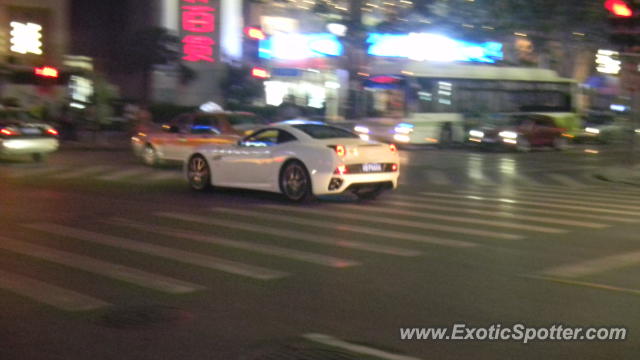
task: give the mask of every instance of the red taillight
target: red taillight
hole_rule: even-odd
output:
[[[344,165],[339,165],[334,172],[334,174],[344,175],[345,174],[348,172],[348,168]]]
[[[15,135],[19,134],[17,132],[9,129],[3,128],[4,129],[0,129],[0,132],[1,134],[9,136]]]
[[[397,148],[395,144],[391,144],[390,143],[389,148],[391,152],[396,152],[397,150]]]
[[[398,171],[398,164],[392,164],[391,167],[392,172]]]
[[[60,134],[59,133],[56,129],[50,128],[51,129],[47,129],[46,133],[47,131],[48,134],[56,136]]]

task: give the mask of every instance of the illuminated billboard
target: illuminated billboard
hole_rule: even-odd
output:
[[[373,56],[406,58],[411,60],[422,61],[452,62],[457,61],[492,63],[503,59],[502,44],[497,42],[476,43],[452,39],[442,35],[427,33],[390,34],[371,33],[367,40],[369,47],[368,54]]]
[[[333,56],[341,56],[344,50],[342,44],[334,34],[326,33],[300,34],[290,34],[280,33],[261,41],[259,45],[259,57],[265,59],[292,60],[300,60]]]

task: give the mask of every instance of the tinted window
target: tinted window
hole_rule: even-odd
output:
[[[293,135],[285,131],[280,130],[279,132],[278,141],[279,144],[297,140]]]
[[[318,139],[348,138],[359,138],[359,136],[349,131],[339,128],[325,125],[305,124],[299,125],[294,125],[294,127],[302,131],[313,138]]]

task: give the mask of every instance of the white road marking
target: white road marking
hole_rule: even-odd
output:
[[[285,215],[280,215],[256,211],[243,210],[224,208],[226,209],[213,209],[226,213],[247,216],[269,220],[282,221],[297,224],[319,227],[331,230],[345,231],[359,233],[379,237],[411,241],[423,243],[455,247],[474,247],[478,244],[468,242],[427,236],[393,231],[373,229],[368,227],[338,224],[332,221],[313,220],[289,214]],[[415,251],[414,255],[407,256],[416,256],[422,254],[418,251]]]
[[[463,207],[471,207],[485,209],[492,211],[502,211],[509,210],[539,214],[552,215],[556,215],[567,218],[578,217],[582,219],[592,219],[600,221],[605,221],[629,223],[637,223],[638,219],[627,218],[616,216],[609,216],[598,214],[574,213],[576,212],[563,211],[548,209],[540,209],[515,205],[511,203],[501,202],[497,204],[482,203],[475,201],[461,200],[441,199],[424,195],[420,198],[423,202],[436,203],[451,205],[457,205]],[[387,197],[389,199],[416,200],[416,196],[407,196],[394,194]]]
[[[68,179],[76,177],[94,174],[112,169],[114,168],[110,166],[94,166],[92,167],[82,168],[65,172],[58,174],[52,175],[51,178],[60,179]]]
[[[543,275],[571,278],[575,278],[595,274],[614,269],[640,264],[640,251],[619,254],[573,264],[556,267],[543,271]]]
[[[345,268],[360,265],[362,264],[356,261],[338,258],[309,252],[250,242],[226,239],[220,237],[162,226],[154,225],[150,225],[123,219],[115,219],[107,223],[117,225],[121,225],[141,230],[169,236],[177,238],[187,239],[199,242],[245,250],[258,253],[271,255],[336,268]]]
[[[514,179],[516,183],[523,184],[527,186],[540,186],[541,182],[538,181],[531,176],[521,175],[517,176],[515,176]]]
[[[23,168],[15,170],[9,173],[9,177],[20,177],[40,175],[55,173],[59,172],[64,171],[71,168],[60,166],[51,166],[47,165],[47,166],[35,168]]]
[[[506,196],[487,197],[486,195],[481,196],[457,194],[447,194],[424,192],[421,195],[452,198],[465,199],[470,202],[475,201],[493,202],[515,204],[536,206],[550,208],[556,208],[574,210],[578,210],[590,212],[614,214],[622,215],[639,216],[640,214],[636,212],[599,208],[595,208],[591,206],[577,206],[558,204],[554,204],[546,202],[542,202],[512,199]]]
[[[482,172],[470,171],[468,174],[471,179],[476,183],[480,185],[491,186],[496,186],[499,184],[498,183],[487,176]]]
[[[182,173],[178,172],[166,171],[158,171],[156,172],[146,177],[145,177],[144,181],[154,181],[175,180],[179,180],[183,178],[183,177]]]
[[[44,260],[123,281],[143,287],[149,288],[169,293],[179,294],[192,292],[204,289],[204,287],[197,285],[163,276],[150,273],[122,265],[110,263],[93,258],[54,249],[26,243],[2,237],[0,237],[0,248],[8,251]]]
[[[553,195],[550,199],[543,199],[547,201],[557,204],[581,205],[593,207],[595,205],[593,201],[582,200],[562,199]],[[601,203],[597,204],[598,208],[620,209],[627,210],[633,210],[640,211],[640,206],[626,205],[609,202],[605,204]],[[538,194],[532,195],[521,194],[513,193],[515,194],[501,195],[496,196],[502,196],[506,198],[510,198],[527,200],[537,200],[541,198]],[[468,191],[464,190],[462,191],[457,191],[457,193],[485,196],[485,193],[480,193],[477,191]]]
[[[6,290],[31,299],[37,302],[46,304],[65,311],[77,312],[82,311],[91,311],[111,305],[105,301],[56,286],[17,274],[5,272],[0,270],[0,289]]]
[[[355,241],[345,240],[329,236],[318,235],[300,231],[287,230],[235,221],[218,219],[200,216],[166,212],[164,213],[156,213],[157,216],[175,219],[188,222],[192,222],[223,227],[284,237],[304,241],[339,247],[366,251],[398,256],[413,256],[414,251],[395,247],[391,247]]]
[[[551,193],[540,191],[533,191],[516,189],[513,193],[531,196],[571,200],[583,200],[588,201],[593,204],[594,203],[633,205],[640,205],[640,200],[632,200],[628,197],[621,199],[615,197],[604,195],[599,195],[595,193],[586,192],[586,191],[578,195],[576,194]]]
[[[487,237],[508,240],[518,240],[524,238],[524,236],[499,232],[488,231],[461,227],[427,223],[407,220],[392,219],[376,216],[369,216],[343,212],[338,213],[335,209],[327,210],[298,207],[295,211],[321,215],[327,217],[335,217],[345,219],[345,218],[375,223],[407,227],[417,228],[425,230],[431,230],[463,234],[468,235]],[[264,205],[263,207],[282,210],[287,209],[287,206],[271,205]]]
[[[534,276],[530,275],[525,277],[533,279],[543,280],[566,285],[578,286],[600,290],[611,291],[625,293],[633,295],[640,295],[640,290],[620,287],[598,283],[581,281],[569,279],[546,276]]]
[[[154,171],[150,169],[132,168],[134,169],[129,169],[118,171],[108,174],[97,177],[97,179],[107,181],[114,181],[123,179],[128,177],[139,176],[143,176]]]
[[[421,360],[417,358],[404,355],[395,354],[359,344],[350,343],[327,335],[311,333],[312,334],[305,334],[303,337],[308,340],[328,346],[345,350],[350,352],[374,357],[378,359],[391,360]]]
[[[354,205],[340,205],[340,208],[352,209],[358,211],[375,212],[413,217],[428,219],[434,219],[452,222],[456,222],[480,225],[515,229],[528,231],[559,234],[569,232],[566,230],[541,226],[505,222],[465,217],[450,216],[430,213],[423,213],[399,209],[394,209],[386,207],[374,207]]]
[[[47,223],[36,223],[23,226],[33,229],[89,242],[138,252],[168,259],[175,261],[207,268],[233,274],[261,280],[271,280],[281,278],[289,275],[288,273],[240,263],[215,257],[200,254],[131,240],[125,238],[117,237],[55,224]]]
[[[427,171],[423,171],[423,175],[427,180],[428,183],[439,185],[451,185],[452,183],[448,176],[444,171],[438,170],[425,170]]]
[[[547,177],[556,182],[569,187],[586,187],[587,185],[583,183],[578,181],[571,177],[563,174],[551,173],[545,175],[547,176]]]
[[[385,205],[387,204],[395,206],[415,208],[442,211],[446,211],[485,216],[510,218],[515,219],[538,222],[579,227],[596,228],[605,228],[610,226],[608,225],[597,223],[560,219],[556,218],[539,216],[516,214],[508,212],[504,212],[504,210],[496,209],[490,213],[486,211],[482,210],[428,204],[420,204],[398,201],[386,201],[380,205]]]

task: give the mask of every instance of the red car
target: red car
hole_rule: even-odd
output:
[[[553,147],[559,150],[567,149],[568,141],[566,130],[555,125],[554,119],[549,116],[537,114],[518,114],[516,115],[501,115],[493,116],[488,119],[479,127],[468,132],[468,139],[470,142],[488,146],[497,146],[506,148],[510,148],[525,152],[529,151],[534,147]]]

